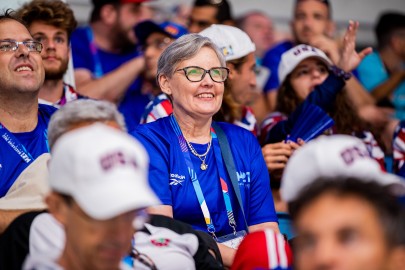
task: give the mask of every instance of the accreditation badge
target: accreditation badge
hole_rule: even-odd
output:
[[[231,248],[236,249],[237,249],[244,238],[247,234],[245,230],[242,230],[237,232],[228,234],[217,238],[217,242],[225,245]]]

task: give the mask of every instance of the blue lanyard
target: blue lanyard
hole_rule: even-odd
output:
[[[31,164],[34,160],[34,159],[31,154],[27,151],[24,145],[20,143],[20,142],[5,126],[0,123],[0,129],[1,139],[5,141],[7,145],[13,149],[21,158],[27,165]]]
[[[186,141],[176,120],[173,114],[169,115],[170,121],[172,127],[178,138],[179,144],[184,157],[193,186],[195,192],[201,208],[207,227],[208,232],[211,233],[214,238],[217,239],[215,232],[215,228],[212,222],[205,198],[203,193],[195,170],[192,162]],[[236,223],[234,215],[230,198],[228,186],[225,180],[225,172],[223,164],[221,152],[217,136],[213,128],[211,126],[212,145],[214,149],[214,153],[220,178],[220,182],[227,212],[230,227],[232,227],[234,233],[236,233]]]
[[[86,29],[87,36],[89,43],[89,48],[91,53],[93,57],[94,63],[94,75],[97,79],[98,78],[102,77],[104,73],[103,72],[100,58],[99,57],[98,50],[96,45],[94,41],[94,38],[92,30],[89,25]]]

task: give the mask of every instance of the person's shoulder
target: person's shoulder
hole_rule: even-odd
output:
[[[145,109],[140,122],[142,124],[153,122],[161,118],[168,116],[172,113],[173,109],[171,101],[169,99],[166,94],[162,93],[149,102],[145,108]]]
[[[263,144],[265,143],[267,136],[270,130],[278,123],[282,121],[287,120],[287,116],[284,114],[280,112],[276,111],[269,114],[268,114],[262,122],[260,126],[260,143]]]
[[[239,137],[249,139],[247,138],[252,138],[256,139],[256,138],[252,133],[252,132],[244,128],[234,124],[225,122],[214,122],[224,131],[228,138],[230,137],[233,138]]]
[[[356,69],[360,70],[364,68],[376,68],[376,66],[383,65],[380,54],[376,51],[373,51],[373,52],[366,56],[361,62],[358,68]]]
[[[65,268],[63,268],[58,264],[50,258],[47,256],[35,256],[28,255],[26,261],[24,262],[23,269],[26,270],[62,270]]]
[[[129,132],[129,133],[135,137],[141,136],[146,137],[150,140],[157,137],[168,141],[169,135],[172,131],[172,130],[169,117],[162,117],[164,118],[160,118],[155,121],[143,124],[139,124],[135,129]]]
[[[58,109],[56,108],[55,107],[50,105],[44,104],[39,103],[39,108],[38,106],[39,113],[49,117]]]
[[[31,211],[22,214],[12,221],[5,231],[2,235],[2,239],[1,243],[7,242],[7,240],[5,239],[12,240],[16,240],[16,236],[21,237],[25,235],[27,235],[28,236],[31,225],[36,218],[41,214],[47,212],[43,211]],[[27,242],[28,244],[28,240],[27,238]],[[8,243],[11,244],[11,242]]]
[[[79,27],[74,30],[71,35],[71,41],[79,41],[81,39],[86,38],[87,40],[87,35],[88,27],[90,26],[81,26],[83,27]]]
[[[264,57],[264,59],[271,57],[275,55],[279,55],[279,56],[288,50],[292,48],[294,44],[290,41],[283,41],[270,48],[266,53]]]

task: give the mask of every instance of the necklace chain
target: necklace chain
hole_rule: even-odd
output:
[[[200,166],[200,167],[202,170],[206,170],[208,166],[205,162],[208,153],[209,153],[211,146],[212,138],[211,136],[211,140],[208,143],[207,149],[205,153],[201,154],[198,153],[191,144],[186,138],[184,138],[189,148],[193,155],[197,156],[201,161],[202,163]]]

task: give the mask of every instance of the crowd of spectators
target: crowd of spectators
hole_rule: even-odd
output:
[[[231,0],[194,0],[191,6],[180,5],[168,13],[158,12],[159,1],[141,0],[93,0],[89,23],[79,26],[72,8],[62,0],[29,0],[16,10],[6,9],[0,18],[0,269],[236,269],[363,269],[390,270],[405,269],[405,14],[398,11],[382,11],[375,20],[376,45],[358,49],[356,41],[361,24],[352,17],[341,37],[337,35],[331,0],[294,0],[289,33],[281,34],[266,11],[254,8],[235,18]],[[65,82],[67,72],[73,73],[74,82]]]

